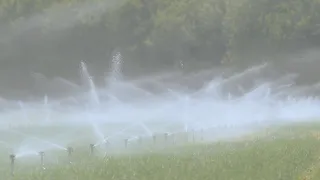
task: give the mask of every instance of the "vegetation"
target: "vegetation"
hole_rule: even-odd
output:
[[[88,147],[76,148],[72,158],[72,164],[68,164],[67,153],[52,155],[52,160],[58,158],[59,162],[50,161],[50,156],[45,158],[45,164],[46,170],[41,169],[39,157],[34,157],[28,160],[18,159],[16,163],[15,180],[48,180],[52,179],[71,180],[75,179],[82,180],[119,179],[117,180],[134,179],[162,180],[187,179],[229,179],[246,180],[250,179],[261,180],[271,180],[278,179],[287,180],[295,179],[304,180],[319,179],[320,175],[319,170],[320,165],[319,162],[319,125],[299,125],[298,126],[270,131],[267,134],[256,136],[233,142],[221,142],[209,144],[201,144],[182,147],[171,148],[164,150],[147,153],[131,155],[100,157],[90,157],[87,151]],[[2,157],[0,162],[1,166],[0,171],[3,178],[10,179],[10,163],[8,158]]]

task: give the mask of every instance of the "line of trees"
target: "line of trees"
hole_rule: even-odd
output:
[[[210,57],[216,57],[219,59],[233,50],[243,46],[244,42],[248,44],[252,41],[257,40],[267,40],[273,43],[278,43],[290,40],[310,39],[315,40],[319,33],[320,14],[320,0],[123,0],[120,5],[112,8],[103,13],[99,20],[92,24],[94,13],[87,15],[93,17],[84,17],[84,23],[76,27],[85,29],[92,28],[100,28],[101,36],[106,36],[108,48],[115,47],[119,47],[132,52],[138,56],[149,52],[157,57],[168,56],[183,58],[192,59],[207,59]],[[0,3],[0,20],[3,22],[13,22],[19,18],[31,16],[38,12],[45,12],[45,10],[57,4],[69,6],[73,4],[86,2],[86,0],[2,0]],[[93,4],[101,2],[111,3],[110,0],[94,0],[87,3]],[[48,22],[43,24],[43,28],[51,21],[49,16]]]
[[[272,47],[276,50],[289,44],[298,45],[303,43],[314,44],[320,43],[320,0],[120,0],[23,0],[0,0],[0,21],[3,27],[8,26],[12,28],[9,32],[18,31],[22,26],[17,26],[17,22],[27,22],[22,28],[41,20],[27,21],[38,13],[45,18],[40,25],[12,39],[0,42],[0,67],[9,67],[18,68],[17,64],[25,69],[51,74],[67,74],[72,66],[77,68],[79,61],[84,60],[97,64],[97,68],[106,67],[108,57],[114,49],[120,48],[122,53],[129,58],[128,66],[136,65],[136,67],[172,66],[182,59],[187,64],[197,64],[201,62],[216,64],[237,62],[237,55],[252,53],[254,47]],[[94,5],[107,7],[100,14],[93,8],[91,13],[83,13],[88,11],[87,6]],[[49,11],[53,7],[71,7],[64,12],[60,9]],[[64,15],[56,19],[53,18],[52,12]],[[74,25],[63,29],[61,23]],[[54,31],[49,30],[59,26],[61,28]],[[72,14],[74,8],[78,13]],[[76,22],[70,21],[76,17]],[[0,27],[0,34],[4,30]]]

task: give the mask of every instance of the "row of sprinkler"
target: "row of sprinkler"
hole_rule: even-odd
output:
[[[90,151],[90,155],[93,155],[94,154],[94,150],[96,146],[95,144],[91,144],[89,145]],[[166,143],[168,140],[168,138],[171,134],[174,140],[174,134],[166,133],[164,133],[164,138]],[[130,140],[129,138],[125,139],[124,138],[124,142],[125,148],[127,148]],[[158,136],[154,135],[152,137],[154,145],[156,143],[157,137]],[[195,135],[194,130],[192,136],[192,141],[195,142]],[[138,141],[141,146],[142,142],[142,137],[139,137],[138,140]],[[107,145],[110,143],[107,141],[105,141],[105,144]],[[201,141],[203,140],[203,136],[201,136]],[[187,137],[186,138],[187,140]]]
[[[93,155],[94,154],[94,150],[96,146],[95,144],[91,144],[89,145],[90,151],[90,155]],[[170,135],[169,133],[164,133],[164,137],[166,142],[168,141],[168,138]],[[126,149],[128,147],[129,139],[129,138],[128,138],[124,140],[125,146]],[[70,146],[68,149],[69,155],[70,158],[71,156],[71,152],[72,154],[73,150]],[[152,136],[153,141],[154,145],[156,142],[157,136],[155,135]],[[142,137],[139,137],[138,140],[139,144],[142,144]],[[193,142],[195,142],[195,135],[193,131],[193,138],[192,136]],[[107,142],[105,142],[107,146],[110,143],[106,141]],[[203,140],[203,137],[201,137],[201,140]],[[172,135],[174,134],[171,134],[171,136]]]
[[[170,133],[164,133],[164,138],[165,142],[167,142],[170,135],[171,136],[172,136],[174,140],[174,134]],[[157,137],[155,134],[152,137],[154,145],[156,143]],[[125,144],[125,147],[127,147],[130,139],[126,139],[124,140]],[[192,141],[195,142],[195,133],[193,130],[192,135]],[[139,137],[138,140],[139,144],[142,144],[142,137]],[[201,130],[201,142],[203,139],[203,130]],[[188,140],[188,138],[186,135],[186,140]]]
[[[15,154],[11,154],[10,156],[9,154],[9,157],[11,161],[11,175],[14,176],[15,168],[15,164],[16,156]],[[42,169],[45,170],[44,160],[45,152],[42,151],[38,153],[40,157],[40,161]],[[67,149],[69,161],[70,164],[71,162],[71,157],[73,152],[73,148],[72,147],[68,147]]]
[[[16,156],[15,154],[11,154],[9,157],[11,161],[11,175],[14,176],[14,171]],[[40,157],[40,161],[42,169],[45,170],[44,161],[44,159],[45,153],[42,151],[38,153]],[[71,160],[72,154],[74,151],[75,150],[71,147],[68,147],[66,150],[68,154],[68,159],[70,164],[72,162]],[[91,156],[94,155],[94,151],[96,146],[95,144],[90,144],[89,146],[90,150],[90,154]],[[164,137],[165,141],[168,141],[168,137],[171,135],[172,135],[174,139],[174,134],[166,133],[164,133]],[[130,139],[128,138],[124,140],[125,146],[126,149],[127,147]],[[154,145],[156,143],[157,137],[158,136],[154,135],[152,137]],[[138,140],[139,144],[142,144],[142,137],[139,137]],[[193,142],[195,142],[195,135],[193,131],[193,138],[192,136]],[[201,136],[201,140],[203,140],[203,136]],[[108,144],[108,142],[105,143]]]

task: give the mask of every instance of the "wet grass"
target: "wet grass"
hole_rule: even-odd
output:
[[[96,156],[89,156],[89,146],[81,147],[77,147],[74,152],[72,158],[72,164],[68,163],[67,152],[60,152],[56,154],[47,155],[45,159],[46,170],[41,169],[40,162],[40,157],[33,157],[33,161],[27,160],[17,160],[14,178],[10,176],[10,163],[9,158],[0,157],[2,169],[0,179],[31,180],[145,180],[255,180],[320,179],[320,141],[320,124],[304,124],[295,126],[267,130],[258,135],[244,138],[236,141],[208,143],[192,143],[181,146],[173,147],[151,148],[141,153],[136,154],[119,153],[116,155],[99,156],[97,151]]]

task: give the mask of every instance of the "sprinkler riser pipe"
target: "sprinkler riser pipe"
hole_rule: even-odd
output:
[[[94,148],[95,148],[94,144],[90,144],[89,146],[90,148],[90,155],[92,156],[94,153]]]
[[[11,175],[14,176],[14,169],[16,156],[13,154],[9,156],[9,157],[11,161]]]
[[[71,156],[72,158],[73,148],[72,147],[68,147],[67,150],[68,155],[69,163],[71,163]]]
[[[44,167],[44,157],[45,153],[43,152],[39,152],[40,158],[40,162],[43,169]]]

